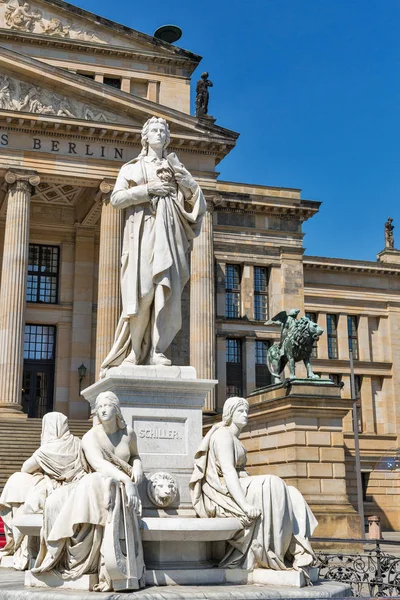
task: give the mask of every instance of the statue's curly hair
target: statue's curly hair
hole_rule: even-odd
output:
[[[148,137],[150,126],[154,123],[160,123],[165,126],[166,134],[166,141],[163,150],[163,155],[170,142],[170,132],[168,124],[166,120],[162,118],[160,118],[153,116],[144,123],[141,134],[141,139],[142,149],[139,156],[147,156],[148,152]]]
[[[111,402],[114,407],[116,411],[116,415],[117,423],[119,429],[126,429],[127,425],[124,419],[121,411],[120,402],[117,396],[111,391],[106,391],[100,393],[97,397],[95,403],[95,408],[96,416],[101,424],[101,417],[99,416],[98,405],[101,399],[107,399]]]
[[[248,402],[245,398],[239,397],[229,397],[225,402],[223,408],[222,420],[225,426],[229,426],[231,423],[233,414],[239,406],[245,406],[248,410],[249,406]]]

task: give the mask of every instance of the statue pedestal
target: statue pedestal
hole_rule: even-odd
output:
[[[202,410],[207,393],[212,390],[217,382],[213,380],[198,380],[194,367],[160,366],[144,366],[122,365],[108,371],[106,377],[82,391],[82,395],[89,401],[93,411],[95,400],[100,392],[113,391],[120,401],[123,416],[128,425],[132,426],[137,436],[138,449],[146,476],[139,489],[143,507],[143,516],[196,516],[191,504],[189,493],[189,481],[193,471],[193,458],[202,438]],[[154,506],[147,493],[147,481],[150,476],[158,471],[171,473],[178,484],[178,493],[174,502],[165,509]]]
[[[252,394],[249,398],[250,407],[248,427],[244,431],[241,438],[248,451],[247,461],[248,471],[253,475],[269,473],[282,477],[287,484],[295,486],[304,496],[319,522],[314,537],[360,538],[360,526],[358,514],[350,503],[346,489],[345,457],[342,427],[343,417],[352,409],[352,401],[341,397],[341,388],[328,380],[295,380],[270,386]]]

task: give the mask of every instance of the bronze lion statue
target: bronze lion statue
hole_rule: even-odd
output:
[[[281,338],[279,343],[275,343],[268,349],[267,356],[267,365],[270,372],[274,379],[275,383],[280,381],[280,375],[288,363],[289,367],[289,379],[296,379],[295,368],[296,362],[303,361],[307,371],[307,379],[319,379],[319,376],[314,373],[310,362],[310,358],[313,346],[318,340],[324,331],[321,327],[305,316],[297,319],[298,314],[300,311],[296,309],[292,309],[289,313],[283,311],[268,321],[266,324],[276,324],[281,325]]]

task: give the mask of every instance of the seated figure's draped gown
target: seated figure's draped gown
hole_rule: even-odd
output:
[[[227,552],[219,567],[241,568],[249,570],[259,567],[281,570],[292,568],[299,569],[311,565],[315,558],[309,540],[318,523],[300,492],[292,486],[287,486],[283,480],[273,475],[248,476],[244,470],[246,463],[246,450],[238,438],[223,423],[212,427],[203,440],[195,456],[195,467],[190,484],[192,503],[199,517],[236,517],[244,527],[229,543]],[[225,436],[229,436],[234,447],[235,465],[241,486],[247,502],[261,510],[261,516],[254,520],[249,519],[230,494],[225,484],[219,460],[219,442]]]
[[[40,467],[35,473],[19,472],[14,473],[7,481],[0,498],[0,513],[5,525],[6,545],[0,553],[0,556],[14,555],[14,568],[21,570],[28,568],[32,549],[29,544],[34,542],[20,532],[13,524],[15,518],[25,513],[42,513],[47,497],[62,485],[67,484],[82,477],[85,473],[85,462],[82,452],[80,439],[72,435],[69,430],[67,416],[57,412],[53,412],[45,415],[42,422],[41,446],[34,453],[32,457]]]
[[[112,583],[104,564],[102,545],[105,526],[110,517],[109,506],[112,486],[116,481],[97,472],[87,474],[81,479],[57,490],[48,498],[45,505],[40,550],[32,572],[36,574],[51,571],[63,579],[76,579],[85,574],[99,574],[99,583],[93,588],[97,591],[112,591]],[[93,427],[85,436],[91,435],[90,443],[94,443],[101,451],[105,460],[111,461],[115,451],[101,424]],[[138,579],[142,579],[145,569],[141,543],[137,543],[135,548]],[[133,515],[135,539],[140,539],[139,526],[135,511],[131,508]],[[128,461],[130,457],[119,457],[119,468],[125,463],[129,469]]]

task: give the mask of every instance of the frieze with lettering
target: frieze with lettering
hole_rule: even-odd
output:
[[[108,144],[104,142],[91,142],[70,140],[63,138],[52,138],[49,136],[42,136],[38,135],[32,136],[17,132],[11,131],[0,130],[0,148],[8,148],[18,150],[40,152],[70,156],[75,157],[90,158],[121,161],[126,162],[138,155],[138,147],[126,146],[114,144]]]

